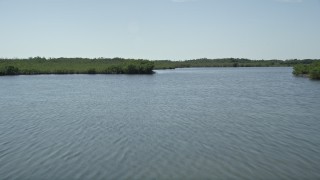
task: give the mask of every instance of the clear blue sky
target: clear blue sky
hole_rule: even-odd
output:
[[[0,57],[29,57],[33,56],[56,57],[113,57],[180,60],[206,57],[211,58],[240,57],[238,58],[265,59],[320,58],[320,0],[0,0]]]

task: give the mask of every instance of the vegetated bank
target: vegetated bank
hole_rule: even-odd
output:
[[[171,69],[178,68],[199,67],[289,67],[293,66],[297,64],[310,64],[317,60],[311,59],[307,59],[299,60],[295,59],[289,60],[253,60],[241,58],[230,58],[214,59],[200,58],[202,59],[197,59],[181,61],[176,61],[164,60],[154,61],[155,63],[155,69]]]
[[[8,59],[0,58],[0,75],[24,75],[47,74],[153,74],[155,69],[169,69],[195,67],[282,67],[286,66],[290,67],[293,66],[298,69],[294,74],[304,74],[306,73],[300,73],[299,69],[304,69],[304,67],[314,66],[313,62],[320,62],[320,60],[307,59],[301,60],[294,59],[292,60],[254,60],[239,58],[208,59],[206,58],[180,61],[160,60],[151,61],[142,59],[107,58],[54,58],[32,57],[25,59]],[[313,74],[309,76],[316,80],[316,70],[312,70]]]
[[[319,60],[309,64],[299,64],[294,66],[293,69],[293,74],[297,76],[306,76],[310,78],[311,79],[320,80],[320,62]]]
[[[24,75],[47,74],[153,74],[154,62],[146,60],[138,60],[130,59],[114,58],[110,59],[102,58],[96,58],[92,59],[84,58],[49,58],[49,59],[38,57],[32,57],[34,58],[22,59],[0,59],[0,75]]]

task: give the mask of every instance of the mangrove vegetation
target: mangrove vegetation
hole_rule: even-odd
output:
[[[253,60],[241,58],[232,58],[212,59],[202,58],[200,59],[189,60],[183,61],[172,61],[168,60],[154,61],[155,63],[155,69],[172,69],[177,68],[198,67],[289,67],[293,66],[297,64],[310,64],[316,60],[310,59],[299,60],[295,59],[282,61],[284,60]]]
[[[301,60],[294,59],[292,60],[254,60],[238,58],[209,59],[205,58],[179,61],[163,60],[155,60],[153,61],[141,59],[108,58],[54,58],[33,57],[25,59],[12,59],[0,58],[0,75],[25,75],[48,74],[152,74],[154,69],[173,69],[178,68],[201,67],[282,67],[287,66],[289,67],[294,66],[294,75],[307,75],[313,79],[319,79],[319,64],[320,60],[307,59]]]
[[[153,74],[154,62],[145,60],[137,60],[117,58],[110,59],[98,58],[93,59],[81,58],[52,58],[48,59],[39,57],[33,57],[35,58],[21,59],[0,59],[0,75],[24,75],[47,74]]]
[[[315,79],[320,80],[320,61],[316,61],[310,64],[298,64],[293,67],[293,74],[297,76],[305,76],[310,78],[311,79]]]

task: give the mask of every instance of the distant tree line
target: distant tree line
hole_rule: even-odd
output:
[[[0,75],[24,75],[47,74],[152,74],[154,67],[154,62],[140,59],[136,60],[132,59],[114,58],[110,59],[102,58],[96,58],[92,59],[84,58],[51,58],[47,59],[42,57],[34,57],[26,59],[0,59]]]
[[[204,58],[180,61],[160,60],[151,61],[142,59],[138,59],[110,58],[55,58],[33,57],[23,59],[12,59],[0,58],[0,75],[12,75],[47,74],[152,74],[154,69],[172,69],[177,68],[200,67],[272,67],[293,66],[297,69],[305,69],[301,67],[310,67],[307,65],[313,66],[312,64],[320,61],[316,59],[307,59],[299,60],[295,59],[289,60],[253,60],[241,58],[233,58],[211,59]]]
[[[298,64],[310,64],[315,61],[317,61],[318,60],[310,59],[299,60],[295,59],[282,61],[284,60],[253,60],[241,58],[229,58],[217,59],[213,59],[201,58],[203,59],[199,59],[180,61],[175,61],[165,60],[155,61],[155,69],[172,69],[177,68],[198,67],[275,67],[292,66]]]

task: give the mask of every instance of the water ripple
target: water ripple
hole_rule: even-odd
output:
[[[320,138],[318,117],[320,117],[319,82],[292,78],[290,68],[238,68],[234,69],[218,68],[190,69],[161,71],[151,76],[107,76],[103,75],[89,76],[83,75],[61,76],[19,76],[13,79],[0,77],[0,84],[8,84],[7,88],[0,88],[0,116],[0,179],[320,179]]]

